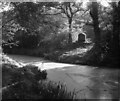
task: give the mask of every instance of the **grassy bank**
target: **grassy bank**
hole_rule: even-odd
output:
[[[26,55],[32,56],[43,57],[43,58],[58,62],[72,63],[74,64],[78,63],[76,61],[79,59],[80,61],[79,57],[78,59],[76,58],[75,61],[70,61],[74,59],[71,59],[77,56],[80,57],[82,57],[85,53],[86,52],[91,48],[88,46],[92,46],[90,45],[84,44],[86,45],[82,45],[80,46],[78,45],[74,46],[74,45],[68,48],[61,49],[57,50],[54,50],[54,49],[50,51],[48,51],[44,49],[39,48],[31,49],[26,49],[22,48],[18,49],[17,48],[5,49],[4,52],[9,54],[13,54]],[[71,60],[66,59],[68,58]]]
[[[106,53],[104,54],[103,52],[103,58],[102,55],[98,57],[101,58],[97,63],[96,61],[97,57],[98,56],[94,54],[98,51],[92,49],[94,44],[85,44],[80,46],[78,45],[75,47],[73,47],[74,45],[72,47],[64,49],[58,50],[52,50],[48,52],[46,51],[48,50],[38,48],[36,49],[8,49],[6,52],[10,54],[28,55],[31,56],[41,57],[51,61],[64,63],[75,64],[85,65],[106,67],[118,67],[118,60],[116,60],[112,57],[107,56],[107,60],[106,58],[104,58],[106,54]],[[114,61],[108,62],[111,60],[109,59],[110,57],[112,61],[113,60]]]

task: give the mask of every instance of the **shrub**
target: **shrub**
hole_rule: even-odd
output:
[[[2,92],[2,98],[5,99],[74,99],[74,93],[70,92],[67,92],[66,87],[66,86],[59,83],[56,83],[52,81],[48,81],[47,78],[47,73],[46,71],[42,71],[35,66],[30,65],[22,67],[23,68],[19,68],[16,66],[8,63],[4,64],[6,63],[2,64],[2,81],[3,85]]]
[[[21,63],[16,61],[11,58],[10,58],[6,55],[3,53],[2,56],[2,63],[8,65],[10,67],[15,67],[13,68],[17,67],[15,68],[19,67],[22,67],[24,65]]]
[[[3,90],[3,94],[2,92],[3,96],[2,95],[3,99],[73,99],[74,101],[75,94],[71,92],[67,92],[66,87],[67,86],[57,83],[56,83],[52,81],[40,81],[40,82],[36,84],[35,85],[33,82],[31,86],[27,86],[29,85],[23,82],[21,82],[15,85],[10,87],[6,90]]]
[[[29,80],[31,81],[35,79],[36,81],[36,82],[40,80],[46,79],[47,77],[47,73],[44,69],[44,71],[42,71],[39,69],[38,68],[38,67],[30,65],[29,66],[25,66],[21,68],[17,68],[15,65],[7,64],[2,64],[2,73],[3,77],[2,75],[3,81],[3,85],[8,85],[4,82],[8,81],[12,81],[10,80],[15,81],[8,84],[10,84],[14,83],[18,81],[20,82],[26,80],[24,79]],[[8,80],[5,80],[6,79]]]

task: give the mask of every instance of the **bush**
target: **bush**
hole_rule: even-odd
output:
[[[2,66],[2,87],[3,85],[2,92],[2,98],[5,99],[74,99],[74,92],[72,93],[73,92],[68,93],[66,89],[66,86],[59,83],[56,83],[52,81],[48,81],[47,78],[47,73],[46,71],[42,71],[35,66],[30,66],[32,65],[25,66],[21,68],[18,68],[17,66],[7,63],[3,63]]]
[[[23,82],[21,82],[15,85],[8,88],[9,89],[3,90],[3,96],[2,94],[3,99],[74,99],[75,95],[74,97],[75,94],[71,92],[69,93],[67,92],[66,87],[65,85],[59,84],[52,81],[42,81],[36,84],[32,83],[32,85],[30,86],[27,84]]]
[[[64,33],[60,33],[58,34],[49,36],[49,38],[47,38],[44,40],[40,42],[39,47],[44,50],[44,53],[49,53],[53,52],[57,50],[61,50],[66,48],[67,44],[67,35]]]
[[[21,68],[17,68],[15,65],[7,64],[2,64],[2,85],[3,87],[6,86],[13,84],[17,82],[22,82],[20,81],[24,82],[22,81],[27,82],[25,81],[29,82],[27,81],[31,82],[35,81],[33,82],[38,82],[40,80],[46,79],[47,77],[47,73],[46,71],[42,71],[39,69],[37,68],[39,67],[33,66],[25,66]]]
[[[18,30],[15,34],[14,40],[19,41],[18,46],[16,47],[21,48],[29,48],[27,49],[32,48],[36,48],[39,42],[40,38],[39,34],[37,33],[39,32],[27,32],[20,30]]]

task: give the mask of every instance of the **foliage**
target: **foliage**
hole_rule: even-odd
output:
[[[69,34],[68,37],[68,43],[71,44],[72,42],[72,35],[71,35],[73,27],[72,28],[73,24],[73,21],[75,20],[73,20],[76,15],[77,17],[77,13],[81,11],[83,11],[85,10],[81,7],[82,3],[83,2],[78,3],[74,2],[60,2],[62,3],[58,3],[58,5],[54,8],[58,10],[57,14],[58,13],[60,13],[64,16],[62,17],[66,17],[67,19],[68,24],[67,22],[68,27],[67,25]]]
[[[15,43],[16,41],[19,46],[21,42],[21,45],[22,43],[23,47],[29,48],[39,46],[40,41],[44,40],[44,37],[48,36],[51,34],[55,34],[59,33],[59,30],[61,30],[66,27],[66,22],[69,22],[70,19],[72,21],[69,23],[67,23],[67,27],[70,26],[71,26],[74,16],[76,16],[76,13],[84,9],[80,8],[80,7],[82,3],[78,3],[78,4],[70,2],[66,3],[67,2],[58,3],[60,2],[39,2],[35,3],[31,2],[11,2],[10,5],[12,9],[8,10],[7,12],[3,12],[5,16],[6,17],[3,17],[6,24],[4,24],[4,29],[7,30],[11,33],[9,36],[9,34],[7,31],[3,36],[3,38],[5,34],[6,40],[7,38],[6,42],[11,43],[9,42]],[[29,41],[31,41],[30,37],[33,37],[33,34],[35,34],[37,33],[39,34],[35,35],[36,36],[35,40],[38,42],[35,42],[37,44],[34,44],[29,47],[29,45],[26,47],[25,43],[26,45]],[[24,33],[23,36],[20,36],[17,33],[19,30],[24,31],[27,33],[28,33],[26,36]],[[24,38],[25,40],[18,40],[17,41],[16,36],[23,39],[24,36]],[[12,30],[12,34],[11,31],[11,27],[14,27],[14,30]],[[9,20],[11,23],[7,23]],[[11,26],[11,25],[12,22],[13,26]],[[33,42],[30,43],[34,43],[34,41]],[[69,13],[70,11],[70,15]],[[22,42],[20,41],[24,41]],[[71,31],[71,28],[70,29]],[[6,37],[7,36],[9,37]],[[12,41],[9,41],[10,40]],[[29,34],[29,36],[28,35]]]
[[[36,84],[32,84],[31,87],[26,84],[22,82],[11,87],[10,87],[7,89],[3,91],[3,96],[2,94],[3,99],[20,99],[18,100],[23,99],[29,99],[33,100],[34,99],[68,99],[75,100],[74,95],[75,97],[74,93],[71,93],[73,92],[68,93],[64,85],[55,83],[52,81],[47,82],[41,81],[40,83],[35,85]]]
[[[41,42],[44,38],[45,37],[51,34],[57,34],[58,32],[58,30],[61,25],[62,20],[60,20],[59,21],[58,16],[49,15],[43,14],[44,12],[44,6],[46,6],[50,9],[49,7],[53,5],[50,3],[45,3],[39,2],[41,3],[25,2],[22,3],[18,2],[11,2],[12,9],[8,10],[7,12],[3,12],[3,28],[2,26],[3,32],[3,39],[5,39],[5,43],[7,42],[10,46],[10,43],[14,43],[17,42],[18,47],[25,48],[37,48],[35,47],[39,46],[40,40]],[[3,48],[8,47],[9,49],[9,46],[5,46],[8,44],[4,44],[3,42]],[[32,43],[30,44],[28,46],[28,43]]]
[[[119,45],[119,17],[120,19],[119,15],[118,10],[119,12],[119,2],[111,2],[112,6],[108,7],[107,8],[103,7],[96,2],[94,2],[93,4],[93,1],[91,6],[92,8],[90,12],[91,16],[93,20],[94,29],[95,35],[95,44],[93,48],[85,55],[83,59],[86,59],[86,62],[89,64],[96,64],[94,63],[101,65],[110,65],[108,66],[116,65],[116,66],[118,65],[118,61]],[[99,6],[96,6],[96,8],[95,9],[95,4],[96,3],[96,5],[99,5]],[[94,13],[91,12],[95,11],[94,12]],[[108,18],[109,16],[109,20]]]
[[[16,2],[18,3],[14,2],[14,3],[12,2],[13,7],[14,5],[14,10],[17,12],[16,17],[18,23],[27,30],[31,32],[32,30],[32,32],[40,30],[40,28],[48,25],[51,26],[55,26],[53,27],[59,26],[59,23],[55,21],[55,18],[54,20],[53,15],[52,17],[44,14],[45,10],[44,12],[44,7],[47,6],[49,6],[46,8],[49,8],[51,3],[43,2],[36,3],[30,2],[26,2],[20,3]]]
[[[17,66],[10,64],[12,65],[8,64],[2,64],[2,73],[3,77],[2,75],[3,81],[2,83],[3,87],[9,85],[13,84],[17,82],[26,82],[27,79],[27,82],[31,82],[31,80],[36,81],[34,83],[37,81],[44,79],[46,79],[47,74],[46,71],[42,71],[37,68],[39,67],[31,66],[25,66],[21,68],[17,68]],[[4,80],[7,79],[9,80]]]
[[[24,48],[33,49],[37,48],[41,52],[37,52],[39,55],[39,53],[44,55],[44,53],[50,54],[55,53],[57,51],[61,51],[60,54],[63,50],[61,49],[67,49],[73,46],[68,44],[70,41],[71,34],[75,34],[80,32],[80,29],[84,29],[82,30],[89,32],[86,34],[89,34],[94,38],[93,43],[95,42],[95,48],[92,49],[90,53],[88,52],[89,55],[85,55],[87,59],[85,60],[90,60],[91,62],[91,56],[93,60],[92,60],[94,64],[97,59],[99,64],[103,62],[101,61],[108,60],[106,57],[110,57],[112,62],[112,57],[116,58],[117,56],[118,58],[119,48],[119,16],[119,2],[111,2],[108,7],[103,7],[97,0],[94,2],[88,2],[87,8],[83,8],[82,5],[85,3],[81,2],[78,3],[74,2],[35,2],[37,3],[29,2],[12,2],[11,4],[13,8],[8,11],[4,11],[3,14],[3,39],[7,39],[6,41],[9,43],[15,43],[15,41],[18,45],[17,49],[18,48]],[[84,28],[84,26],[88,26],[86,25],[91,26],[92,31],[88,31],[88,27]],[[10,47],[3,46],[5,47],[3,48],[10,49]],[[30,43],[32,44],[27,44]]]
[[[46,71],[42,71],[35,66],[25,66],[21,68],[16,67],[18,66],[14,66],[16,65],[5,64],[6,63],[2,64],[2,86],[3,84],[2,93],[2,99],[32,99],[30,100],[35,99],[70,99],[74,100],[74,92],[67,92],[66,86],[62,84],[51,81],[46,80],[47,76],[47,72]]]
[[[100,5],[98,6],[100,6],[99,9],[99,22],[100,24],[99,25],[101,30],[110,31],[112,30],[112,8],[110,7],[104,7]]]
[[[31,48],[34,48],[38,46],[39,41],[41,38],[38,32],[32,32],[34,33],[27,32],[23,30],[19,30],[15,33],[14,40],[18,41],[17,47],[20,48],[29,48],[27,49]],[[27,43],[32,43],[30,44]],[[14,47],[13,46],[13,48],[14,48]]]
[[[32,24],[30,22],[30,18],[33,18],[31,17],[36,18],[36,15],[35,17],[38,7],[35,3],[31,2],[22,2],[24,3],[17,2],[13,2],[11,3],[14,7],[14,12],[16,12],[16,19],[17,21],[21,26],[27,28],[25,29],[29,28],[30,30],[30,27],[32,28],[34,26],[30,26]],[[34,27],[34,29],[36,29],[35,26]],[[34,24],[37,22],[32,23]]]
[[[2,54],[2,63],[4,64],[8,64],[12,66],[13,64],[13,67],[16,66],[14,67],[18,66],[16,67],[22,67],[23,65],[23,64],[14,60],[10,58],[6,55],[3,53]]]
[[[22,29],[22,27],[20,27],[20,25],[15,21],[14,17],[15,15],[13,11],[11,10],[7,11],[2,12],[2,43],[3,47],[5,45],[11,45],[11,46],[17,43],[17,40],[15,43],[14,38],[15,33],[18,29]]]

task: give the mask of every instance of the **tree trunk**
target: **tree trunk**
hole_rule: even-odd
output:
[[[69,27],[69,33],[68,44],[71,44],[72,42],[72,18],[70,18],[68,19]]]
[[[95,43],[95,47],[96,45],[99,49],[100,45],[100,39],[101,41],[100,36],[101,38],[100,33],[100,31],[98,17],[98,3],[96,2],[92,2],[92,7],[90,11],[90,14],[92,18],[93,22],[94,31],[95,35],[95,41],[94,39]]]
[[[120,48],[119,50],[120,44],[119,40],[120,36],[119,37],[120,33],[120,2],[119,0],[118,5],[114,2],[113,3],[113,16],[112,14],[113,18],[113,24],[112,22],[113,26],[112,39],[111,50],[111,54],[112,58],[116,60],[117,59],[118,61],[119,56]]]
[[[99,64],[101,61],[101,44],[100,44],[101,42],[101,38],[99,25],[98,16],[98,6],[99,6],[97,2],[92,2],[91,9],[90,10],[90,14],[93,21],[94,32],[95,36],[94,40],[95,44],[91,51],[90,52],[89,51],[90,55],[89,59],[92,59],[94,64]]]

